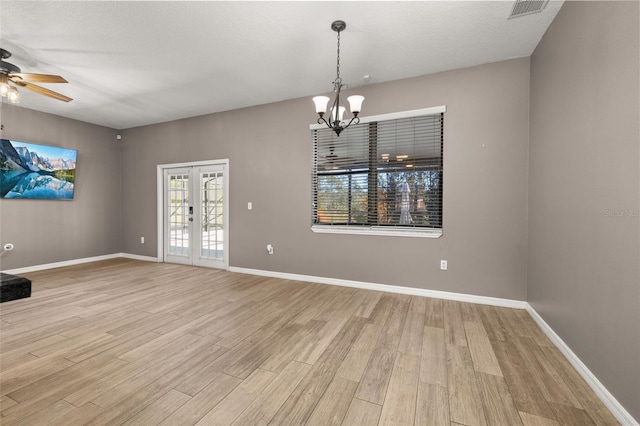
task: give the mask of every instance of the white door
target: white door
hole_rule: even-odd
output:
[[[227,188],[225,164],[212,164],[163,169],[163,232],[164,260],[168,262],[227,269],[228,265],[228,230],[226,224]]]

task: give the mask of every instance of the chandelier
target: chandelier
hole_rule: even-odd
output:
[[[337,76],[333,82],[335,95],[335,99],[330,113],[329,122],[324,117],[330,98],[326,96],[317,96],[313,98],[317,112],[319,116],[317,123],[320,124],[324,123],[330,128],[339,136],[341,132],[352,124],[358,124],[360,120],[357,115],[360,113],[362,104],[364,100],[364,96],[356,95],[349,96],[347,99],[353,117],[347,122],[343,120],[346,108],[340,104],[340,93],[342,88],[347,88],[348,86],[342,82],[340,75],[340,32],[346,29],[346,22],[338,20],[331,23],[331,29],[337,33]]]

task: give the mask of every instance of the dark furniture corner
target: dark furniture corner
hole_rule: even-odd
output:
[[[5,302],[23,298],[31,297],[31,281],[25,278],[0,272],[0,302]]]

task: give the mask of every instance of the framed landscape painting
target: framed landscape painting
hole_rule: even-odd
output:
[[[0,196],[5,199],[45,199],[68,200],[73,199],[74,191],[77,150],[28,143],[6,139],[0,139]]]

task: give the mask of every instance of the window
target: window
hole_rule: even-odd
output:
[[[442,232],[443,144],[444,106],[409,112],[364,118],[359,125],[352,126],[343,131],[338,138],[331,129],[317,125],[311,125],[313,148],[312,185],[313,208],[312,229],[316,232],[358,233],[392,235],[427,236],[440,236]]]

